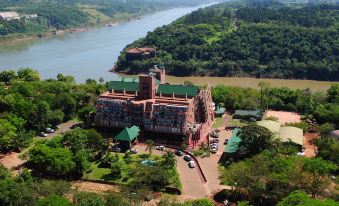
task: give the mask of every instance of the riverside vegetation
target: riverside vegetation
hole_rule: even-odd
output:
[[[125,52],[121,53],[114,71],[135,74],[147,71],[152,65],[164,63],[169,74],[176,76],[246,76],[255,77],[309,79],[339,81],[339,67],[338,63],[339,53],[338,41],[339,37],[339,5],[335,3],[331,4],[306,4],[302,6],[287,5],[270,1],[251,3],[251,1],[234,1],[216,5],[196,11],[179,19],[171,24],[156,29],[145,37],[130,44],[126,48],[147,46],[157,48],[157,58],[141,61],[126,61]]]
[[[19,38],[26,35],[34,36],[37,35],[44,35],[46,32],[56,30],[62,30],[93,25],[108,22],[126,20],[130,18],[134,18],[141,15],[159,10],[171,8],[178,6],[189,6],[201,4],[207,2],[202,0],[184,1],[174,0],[170,1],[160,0],[151,1],[147,0],[140,0],[142,1],[132,0],[123,1],[117,0],[102,0],[98,1],[92,0],[47,0],[38,1],[30,0],[25,1],[7,0],[2,0],[0,3],[0,11],[15,11],[21,14],[38,14],[37,18],[6,21],[4,20],[0,20],[0,40],[4,40],[14,38]]]

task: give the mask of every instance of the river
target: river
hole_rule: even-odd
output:
[[[60,36],[49,38],[25,41],[7,44],[0,44],[0,71],[11,69],[16,70],[23,67],[28,67],[33,68],[39,71],[42,78],[55,78],[59,72],[67,75],[71,75],[75,77],[77,82],[83,82],[89,78],[98,80],[102,76],[106,81],[116,79],[119,75],[109,72],[123,48],[128,44],[144,36],[149,32],[160,26],[168,24],[180,17],[200,8],[205,7],[212,4],[203,5],[192,7],[176,8],[158,12],[144,16],[139,19],[131,21],[119,23],[111,27],[103,27],[91,28],[88,32],[71,33]]]

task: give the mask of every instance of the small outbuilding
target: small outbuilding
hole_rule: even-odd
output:
[[[143,47],[145,48],[133,47],[135,48],[131,48],[127,50],[126,51],[126,59],[127,61],[140,60],[144,60],[157,57],[156,56],[156,50],[155,48],[151,48]]]
[[[303,130],[299,128],[295,127],[288,126],[284,127],[281,127],[279,131],[279,139],[283,142],[290,142],[290,141],[300,146],[302,146],[304,145],[304,141]]]
[[[18,13],[16,12],[0,12],[0,19],[2,19],[8,21],[18,19],[16,20],[20,19],[20,17]]]
[[[127,127],[126,127],[117,135],[116,135],[114,139],[121,142],[128,143],[129,147],[131,147],[132,142],[136,141],[136,140],[139,135],[140,130],[138,126],[133,126],[129,128]]]
[[[261,111],[262,110],[235,110],[235,112],[233,116],[234,119],[240,119],[250,121],[252,119],[256,119],[254,120],[259,121],[261,120],[263,115]]]
[[[281,127],[280,123],[272,120],[261,120],[263,121],[258,121],[257,124],[258,125],[266,128],[270,130],[274,135],[279,136],[279,132]]]

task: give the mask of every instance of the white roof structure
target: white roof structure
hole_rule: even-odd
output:
[[[19,19],[20,17],[18,13],[16,12],[0,12],[0,16],[1,18],[6,20]]]
[[[266,128],[272,132],[275,136],[275,137],[280,139],[283,142],[287,142],[291,141],[297,144],[302,146],[304,145],[304,141],[303,130],[299,128],[291,126],[287,126],[281,127],[279,122],[274,121],[270,120],[263,120],[257,122],[257,125],[262,126]]]
[[[299,145],[303,145],[304,143],[303,130],[299,128],[295,127],[287,126],[285,127],[281,127],[279,133],[279,138],[280,138],[282,142],[287,142],[291,141]]]
[[[261,120],[263,121],[258,121],[257,124],[264,127],[268,129],[274,134],[277,136],[279,135],[280,127],[281,127],[279,122],[278,122],[271,120]]]

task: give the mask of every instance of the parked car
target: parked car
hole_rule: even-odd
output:
[[[210,136],[214,138],[219,138],[220,134],[215,131],[214,131],[210,133]]]
[[[214,149],[218,150],[218,146],[217,145],[213,145],[209,147],[211,148],[209,149]]]
[[[186,161],[191,161],[193,159],[188,155],[184,155],[183,159]]]
[[[159,145],[155,147],[157,151],[158,150],[162,151],[166,148],[164,146],[160,145]]]
[[[213,143],[211,144],[209,145],[211,146],[218,146],[218,143]]]
[[[184,153],[182,151],[178,150],[176,150],[175,153],[177,156],[183,156]]]
[[[43,132],[40,132],[39,135],[41,137],[47,137],[49,135]]]
[[[47,133],[54,133],[54,130],[50,128],[47,128],[45,129]]]
[[[213,143],[218,143],[219,141],[219,139],[214,139],[210,140],[211,145]]]
[[[121,148],[117,147],[113,147],[112,150],[114,152],[120,153],[121,152]]]
[[[194,161],[190,161],[189,160],[188,165],[190,168],[195,168],[196,165]]]
[[[228,140],[227,138],[224,142],[224,145],[227,145],[228,144]]]
[[[249,118],[249,121],[252,122],[256,122],[256,119],[254,118]]]
[[[136,151],[138,150],[133,148],[129,150],[132,154],[137,154],[138,151]]]
[[[213,148],[215,149],[211,149],[210,152],[214,154],[217,152],[217,149]]]

